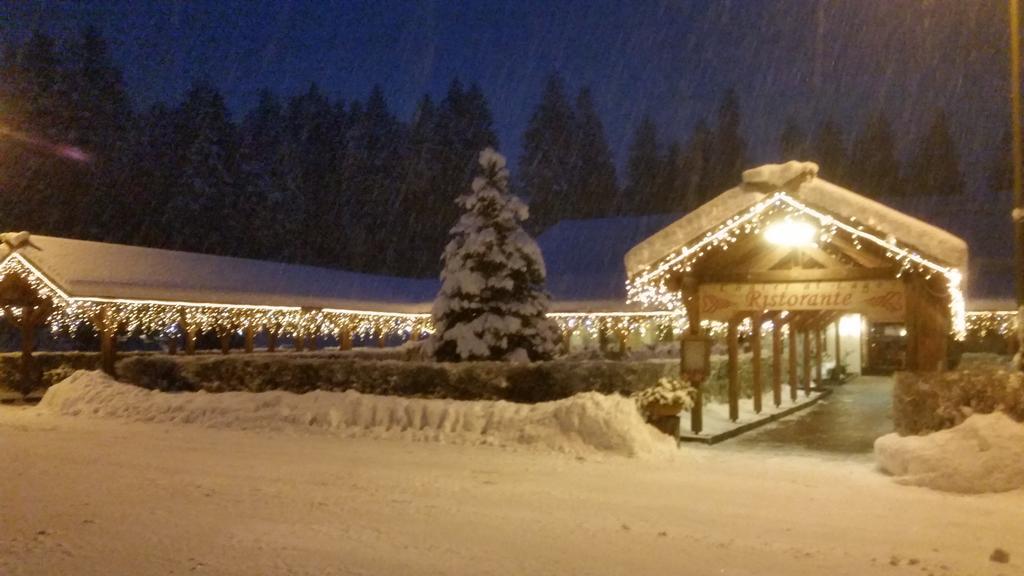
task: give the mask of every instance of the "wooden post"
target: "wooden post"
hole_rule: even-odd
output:
[[[563,330],[562,337],[562,342],[563,354],[568,355],[571,351],[571,342],[573,331],[570,327]]]
[[[836,373],[838,376],[838,366],[842,363],[841,348],[841,335],[839,326],[841,318],[841,316],[837,316],[835,323],[835,357]]]
[[[806,327],[802,332],[802,369],[803,385],[805,396],[810,396],[811,378],[811,361],[810,338],[810,331]]]
[[[773,324],[772,339],[772,381],[773,401],[776,408],[781,405],[782,364],[783,360],[782,349],[782,327],[780,315],[776,313],[772,320]]]
[[[168,338],[167,342],[168,348],[168,354],[173,356],[177,354],[178,346],[178,338],[176,334]]]
[[[690,336],[701,336],[701,324],[699,300],[698,296],[699,284],[695,277],[687,276],[682,279],[681,288],[683,303],[686,310],[688,323],[688,332]],[[703,427],[703,408],[702,387],[703,381],[689,382],[694,389],[693,396],[693,406],[691,410],[691,431],[695,434],[700,434]],[[681,376],[685,378],[687,374],[681,372]],[[682,333],[681,338],[686,337]],[[682,343],[680,349],[682,354]]]
[[[307,348],[311,351],[315,351],[319,349],[318,335],[314,334],[307,334],[305,340],[307,344]]]
[[[797,327],[794,319],[789,322],[788,363],[788,377],[790,389],[790,399],[795,402],[797,398],[798,381],[797,366]]]
[[[815,372],[818,386],[822,386],[823,380],[823,329],[820,327],[815,327],[815,352],[816,368]]]
[[[729,414],[730,420],[734,422],[738,420],[739,416],[739,400],[738,347],[738,320],[734,318],[729,320],[727,331],[728,357],[728,384]]]
[[[607,330],[603,323],[599,323],[598,332],[598,338],[599,348],[600,352],[605,353],[607,352],[608,344],[608,337]]]
[[[232,334],[230,330],[222,329],[218,329],[221,353],[225,355],[229,354],[230,351]]]
[[[352,349],[352,334],[351,329],[346,327],[342,329],[339,333],[338,338],[339,350],[343,351]]]
[[[244,349],[245,353],[252,353],[254,349],[254,343],[255,331],[252,326],[246,326],[244,329]]]
[[[33,353],[35,346],[35,325],[32,306],[23,306],[19,325],[21,340],[21,356],[20,361],[21,375],[21,389],[23,395],[27,395],[34,389],[36,384],[34,376],[34,363]]]
[[[271,353],[276,352],[278,343],[278,333],[276,328],[270,328],[267,333],[267,351]]]
[[[117,329],[116,325],[110,317],[106,307],[101,307],[96,323],[100,337],[101,349],[101,367],[103,371],[112,376],[114,375],[116,359],[116,335]]]
[[[754,410],[756,414],[760,414],[762,410],[762,376],[761,353],[761,328],[762,318],[761,314],[755,313],[752,318],[751,350],[752,354],[753,403]]]
[[[191,325],[187,320],[186,314],[182,311],[180,315],[179,326],[183,334],[185,351],[186,355],[194,355],[196,350],[196,342],[197,328]]]
[[[305,350],[305,340],[304,335],[300,334],[294,334],[293,337],[293,351],[300,352]]]
[[[382,328],[377,335],[376,343],[378,348],[384,348],[386,345],[386,333]]]

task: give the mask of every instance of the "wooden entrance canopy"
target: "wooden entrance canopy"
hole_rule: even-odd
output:
[[[859,312],[877,321],[904,321],[908,332],[907,369],[925,371],[940,370],[945,366],[947,337],[963,338],[965,327],[963,272],[967,263],[967,243],[949,233],[819,178],[814,163],[793,162],[769,165],[744,172],[742,184],[722,194],[634,247],[625,257],[629,300],[650,306],[686,312],[691,337],[702,334],[701,320],[727,321],[731,365],[736,362],[735,325],[744,320],[752,321],[759,341],[761,323],[770,317],[775,328],[784,324],[789,333],[790,384],[809,386],[811,348],[820,365],[816,371],[820,379],[821,331],[843,313]],[[803,348],[804,366],[800,376],[794,351]],[[760,366],[754,366],[755,390],[760,390]],[[773,350],[779,349],[780,336],[773,334]],[[775,372],[783,359],[776,357]]]

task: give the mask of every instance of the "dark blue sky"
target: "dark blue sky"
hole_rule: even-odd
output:
[[[284,96],[300,92],[313,80],[334,97],[364,98],[373,83],[381,83],[398,115],[407,118],[423,91],[440,97],[453,76],[481,84],[491,104],[503,150],[518,158],[520,137],[549,72],[560,71],[571,90],[590,84],[616,154],[622,161],[632,129],[645,111],[653,115],[663,136],[685,139],[698,117],[711,117],[724,89],[733,85],[739,93],[753,163],[776,160],[778,135],[786,116],[795,116],[809,129],[824,115],[834,114],[851,134],[875,108],[884,108],[895,124],[905,154],[936,105],[950,112],[972,192],[983,205],[984,176],[1008,119],[1007,13],[1004,0],[878,0],[536,1],[532,0],[320,2],[296,1],[133,2],[6,2],[0,32],[18,37],[37,27],[56,34],[94,23],[104,31],[136,104],[179,100],[192,78],[206,75],[220,87],[237,116],[254,103],[257,90],[267,86]],[[971,240],[973,249],[994,255],[1007,253],[1009,226],[995,234],[989,226],[967,223],[952,213],[935,217]]]

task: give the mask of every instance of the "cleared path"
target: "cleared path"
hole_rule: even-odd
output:
[[[739,447],[786,447],[844,454],[872,453],[874,439],[893,430],[891,413],[893,382],[890,376],[861,376],[845,384],[834,387],[832,395],[811,408],[723,444]]]

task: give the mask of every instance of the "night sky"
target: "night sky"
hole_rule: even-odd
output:
[[[521,136],[548,74],[560,71],[571,91],[590,84],[620,166],[633,128],[644,112],[653,114],[662,136],[684,140],[699,117],[711,119],[723,91],[732,85],[739,93],[752,164],[777,160],[778,133],[787,116],[794,116],[808,129],[831,113],[845,126],[848,137],[879,106],[893,119],[904,157],[934,108],[941,105],[950,113],[976,211],[996,209],[985,188],[985,176],[1008,120],[1007,8],[1004,0],[740,0],[655,2],[595,0],[575,1],[375,2],[231,1],[209,2],[5,2],[0,27],[4,36],[19,38],[36,28],[59,35],[95,23],[104,33],[137,105],[180,100],[193,77],[208,76],[223,92],[237,117],[254,103],[257,90],[268,86],[284,97],[302,91],[314,80],[333,97],[364,98],[374,83],[381,83],[395,111],[406,119],[423,91],[440,98],[453,76],[481,85],[491,105],[504,152],[518,158]],[[973,253],[998,259],[1011,253],[1008,219],[987,214],[964,220],[960,211],[933,207],[933,221],[969,238]]]

